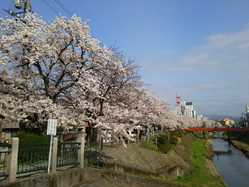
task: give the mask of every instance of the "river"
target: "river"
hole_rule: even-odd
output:
[[[234,147],[229,145],[228,142],[225,141],[221,139],[213,139],[213,150],[221,154],[215,154],[213,158],[213,161],[217,170],[221,176],[223,176],[225,182],[228,187],[249,187],[249,159],[244,156],[243,153],[238,150]]]

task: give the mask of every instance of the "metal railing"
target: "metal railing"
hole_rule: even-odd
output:
[[[63,143],[59,144],[57,156],[57,165],[58,167],[72,165],[78,165],[79,163],[78,156],[78,152],[80,148],[80,143],[74,142],[70,142],[66,143]]]
[[[47,145],[34,145],[36,146],[21,147],[19,148],[18,157],[18,165],[17,174],[21,175],[22,174],[26,174],[41,170],[46,170],[48,166],[48,162],[49,146]]]
[[[8,177],[8,173],[7,168],[8,170],[7,162],[9,157],[10,151],[11,150],[7,147],[0,147],[0,181],[3,180]]]
[[[17,177],[29,176],[38,172],[45,172],[48,168],[49,145],[45,144],[41,145],[40,144],[36,145],[31,145],[27,146],[21,145],[18,148],[18,139],[16,140],[16,145],[12,147],[17,147],[16,151],[11,150],[11,146],[4,149],[0,146],[0,181],[8,177],[9,168],[12,168],[11,163],[15,166],[15,162],[11,162],[10,163],[10,158],[17,156],[17,170],[13,173],[17,173]],[[56,162],[56,166],[59,167],[68,166],[73,167],[77,166],[81,163],[82,165],[81,154],[80,156],[81,142],[67,142],[65,143],[59,143],[57,149],[53,150],[57,153]],[[85,152],[84,156],[85,160],[85,166],[92,167],[103,167],[104,164],[102,151],[103,145],[103,141],[99,142],[100,141],[90,142],[92,141],[86,143],[84,151]]]
[[[90,167],[103,167],[104,165],[104,161],[103,157],[104,157],[102,150],[103,150],[103,141],[99,142],[89,143],[89,141],[85,147],[85,151],[84,149],[85,155],[85,166]]]

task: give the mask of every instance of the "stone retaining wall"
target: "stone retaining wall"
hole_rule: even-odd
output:
[[[68,169],[67,171],[63,171],[48,175],[49,174],[41,174],[39,175],[17,180],[15,183],[6,184],[4,185],[0,185],[0,187],[123,187],[127,186],[134,187],[180,187],[180,186],[167,183],[168,182],[153,179],[148,176],[134,176],[128,175],[121,173],[117,173],[111,170],[106,170],[90,168],[84,169],[74,168],[76,169]]]

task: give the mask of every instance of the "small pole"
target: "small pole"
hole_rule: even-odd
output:
[[[53,142],[53,135],[51,135],[50,138],[50,145],[49,152],[48,165],[48,173],[50,173],[51,163],[52,152]]]

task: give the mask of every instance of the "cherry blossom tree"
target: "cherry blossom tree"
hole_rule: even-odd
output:
[[[79,17],[74,16],[68,19],[62,17],[56,18],[53,22],[48,23],[35,14],[27,13],[25,17],[21,18],[12,18],[0,19],[0,115],[0,119],[10,122],[11,121],[30,126],[38,126],[44,129],[44,125],[51,113],[59,120],[59,124],[64,128],[77,127],[82,126],[86,121],[96,128],[104,128],[113,129],[115,139],[120,140],[128,139],[134,142],[134,137],[131,136],[131,131],[142,126],[152,131],[155,126],[167,129],[185,128],[193,126],[201,126],[204,122],[184,117],[178,117],[171,112],[167,104],[144,89],[142,82],[137,72],[137,67],[133,60],[129,60],[116,50],[105,47],[101,42],[92,36],[89,25],[81,21]]]
[[[27,14],[23,19],[0,19],[1,30],[0,53],[1,57],[2,67],[6,68],[10,75],[17,81],[21,78],[25,84],[24,88],[27,95],[33,95],[45,98],[53,103],[64,107],[71,108],[74,112],[79,105],[81,110],[84,104],[88,107],[89,103],[74,99],[79,98],[83,99],[83,97],[96,92],[97,79],[93,74],[93,70],[106,62],[111,54],[109,50],[102,46],[99,41],[91,36],[90,30],[89,26],[77,17],[73,17],[70,19],[58,18],[50,24],[47,23],[37,16],[32,14]]]

